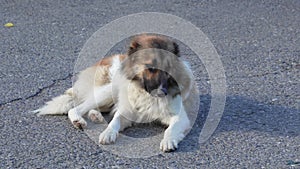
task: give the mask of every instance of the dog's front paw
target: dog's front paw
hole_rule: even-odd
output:
[[[170,152],[175,150],[179,147],[178,146],[179,141],[175,139],[164,138],[161,142],[160,145],[160,149],[164,152]]]
[[[79,116],[74,109],[72,109],[68,112],[68,116],[71,122],[75,128],[82,129],[86,127],[87,125],[86,121],[82,118],[84,117]]]
[[[109,144],[114,143],[117,137],[118,133],[117,131],[109,127],[108,127],[100,134],[99,139],[99,143],[102,144]]]
[[[184,138],[184,134],[177,134],[179,135],[175,136],[164,137],[160,144],[160,149],[164,152],[170,152],[176,150],[178,147],[179,142]]]

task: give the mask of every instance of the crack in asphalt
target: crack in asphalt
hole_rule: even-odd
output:
[[[22,97],[17,98],[1,103],[0,102],[0,107],[5,105],[8,104],[18,101],[23,100],[29,99],[34,97],[38,95],[44,91],[44,90],[52,87],[57,83],[61,81],[65,80],[73,76],[73,75],[74,74],[70,73],[68,74],[67,75],[67,76],[60,78],[52,80],[52,83],[51,84],[44,87],[38,89],[38,91],[31,95],[24,98]]]
[[[60,78],[52,80],[53,82],[49,85],[42,88],[39,88],[37,92],[31,95],[24,98],[21,97],[17,98],[1,103],[0,102],[0,107],[7,104],[22,100],[24,100],[35,97],[36,96],[42,92],[44,90],[53,87],[57,82],[65,80],[73,76],[73,74],[72,73],[68,73],[67,76]],[[247,76],[226,76],[226,78],[246,78],[261,77],[269,75],[274,75],[285,72],[293,70],[295,68],[297,70],[299,69],[295,66],[296,67],[293,67],[286,69],[282,71],[280,70],[271,72],[267,72],[258,74],[250,74]],[[221,78],[217,78],[214,80],[219,79]],[[208,78],[207,80],[209,80]]]

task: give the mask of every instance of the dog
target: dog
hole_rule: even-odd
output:
[[[126,54],[115,55],[104,58],[92,66],[80,72],[77,79],[72,88],[66,90],[64,94],[54,98],[45,104],[45,106],[35,111],[38,115],[44,115],[67,114],[71,122],[75,128],[84,128],[87,124],[83,117],[86,113],[93,122],[99,122],[103,121],[102,112],[112,112],[113,117],[105,130],[99,135],[99,144],[110,144],[115,142],[119,132],[130,126],[134,123],[143,123],[157,121],[168,126],[164,132],[164,136],[160,144],[160,149],[164,152],[169,152],[177,149],[179,143],[184,137],[186,132],[190,127],[190,121],[187,115],[183,102],[189,97],[192,87],[192,72],[187,63],[182,60],[179,53],[179,48],[177,43],[164,36],[156,35],[142,34],[132,38],[130,45]]]

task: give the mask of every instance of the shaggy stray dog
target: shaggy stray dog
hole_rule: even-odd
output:
[[[102,144],[109,144],[115,142],[119,132],[128,127],[134,122],[142,123],[156,120],[168,126],[164,133],[164,137],[160,144],[160,149],[165,152],[174,150],[178,147],[178,143],[184,138],[185,132],[190,126],[190,122],[187,116],[183,103],[188,97],[192,88],[192,73],[189,67],[180,58],[178,45],[173,41],[163,36],[147,35],[138,35],[133,38],[130,44],[127,54],[123,55],[114,55],[103,59],[94,65],[80,72],[78,78],[73,87],[69,89],[62,95],[54,98],[43,107],[35,111],[39,115],[67,114],[72,124],[77,128],[84,128],[87,124],[83,117],[87,112],[89,118],[94,122],[103,120],[101,113],[110,111],[114,113],[113,118],[106,129],[99,135],[99,142]]]

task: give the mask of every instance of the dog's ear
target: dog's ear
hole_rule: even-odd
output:
[[[136,52],[140,47],[141,46],[140,43],[139,43],[137,38],[135,38],[131,41],[128,51],[128,55],[130,55]]]
[[[179,48],[179,47],[177,43],[175,42],[173,42],[173,48],[174,46],[173,53],[179,57],[180,57],[179,51],[180,53]]]

